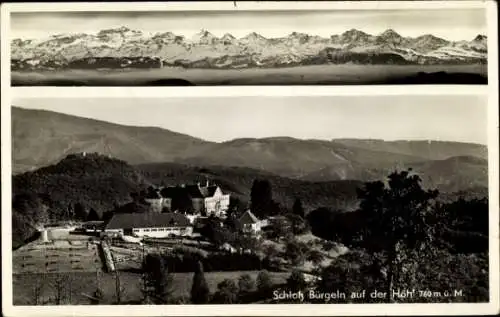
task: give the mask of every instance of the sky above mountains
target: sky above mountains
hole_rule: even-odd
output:
[[[477,34],[486,34],[486,18],[484,9],[459,9],[429,10],[344,10],[312,11],[206,11],[132,12],[34,12],[11,14],[11,38],[41,38],[60,33],[95,33],[101,30],[124,26],[148,33],[171,31],[189,38],[204,28],[219,37],[228,32],[239,38],[252,32],[256,32],[268,38],[285,36],[295,31],[327,37],[334,34],[340,34],[353,28],[375,35],[379,34],[388,29],[393,29],[403,36],[416,37],[428,33],[453,41],[474,39]]]
[[[397,95],[398,96],[362,96],[252,97],[133,98],[58,98],[46,99],[34,98],[14,100],[13,105],[24,108],[47,110],[126,125],[159,127],[211,141],[221,142],[239,138],[257,138],[285,136],[304,139],[362,138],[392,140],[434,140],[467,142],[487,144],[487,97],[477,95],[431,96]]]

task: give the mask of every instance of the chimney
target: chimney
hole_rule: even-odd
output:
[[[206,183],[206,187],[209,187],[209,181],[207,178]]]

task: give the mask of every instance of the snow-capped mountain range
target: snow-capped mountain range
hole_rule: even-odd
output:
[[[428,34],[414,38],[404,37],[391,29],[377,35],[373,35],[354,29],[349,30],[339,35],[333,35],[328,38],[295,32],[283,37],[275,38],[268,38],[253,32],[241,38],[237,38],[228,33],[219,38],[206,30],[202,30],[190,38],[170,32],[150,34],[124,27],[102,30],[94,34],[79,33],[54,35],[44,39],[15,39],[11,41],[11,50],[12,70],[23,70],[77,68],[93,69],[100,68],[156,68],[172,66],[188,68],[236,68],[259,67],[279,67],[318,64],[342,64],[346,63],[365,64],[474,64],[487,62],[487,37],[481,34],[469,41],[450,41]]]

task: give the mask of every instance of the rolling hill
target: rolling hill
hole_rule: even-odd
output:
[[[283,177],[312,182],[346,180],[358,180],[363,181],[379,179],[395,168],[413,168],[420,173],[427,185],[449,191],[455,191],[477,186],[487,187],[487,149],[485,145],[439,141],[395,141],[348,139],[324,140],[304,140],[285,137],[274,137],[258,139],[246,138],[219,143],[205,141],[194,137],[155,127],[133,127],[66,115],[49,111],[31,110],[12,107],[13,165],[14,174],[53,164],[72,153],[95,152],[113,157],[134,165],[156,163],[174,163],[194,166],[233,167],[246,168]]]
[[[39,110],[30,110],[12,107],[12,140],[13,172],[21,172],[31,170],[57,162],[68,154],[84,152],[96,152],[125,160],[131,164],[172,161],[178,156],[184,156],[192,150],[198,151],[211,143],[195,138],[163,129],[151,127],[134,127],[114,124],[106,122],[66,115],[61,113]]]

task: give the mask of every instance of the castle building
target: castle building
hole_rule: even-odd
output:
[[[156,212],[184,212],[188,211],[205,216],[209,216],[213,215],[219,217],[225,217],[230,204],[230,194],[225,194],[220,187],[216,185],[211,185],[208,181],[204,187],[199,183],[195,185],[191,185],[171,186],[149,191],[143,199],[150,205],[152,210]]]

